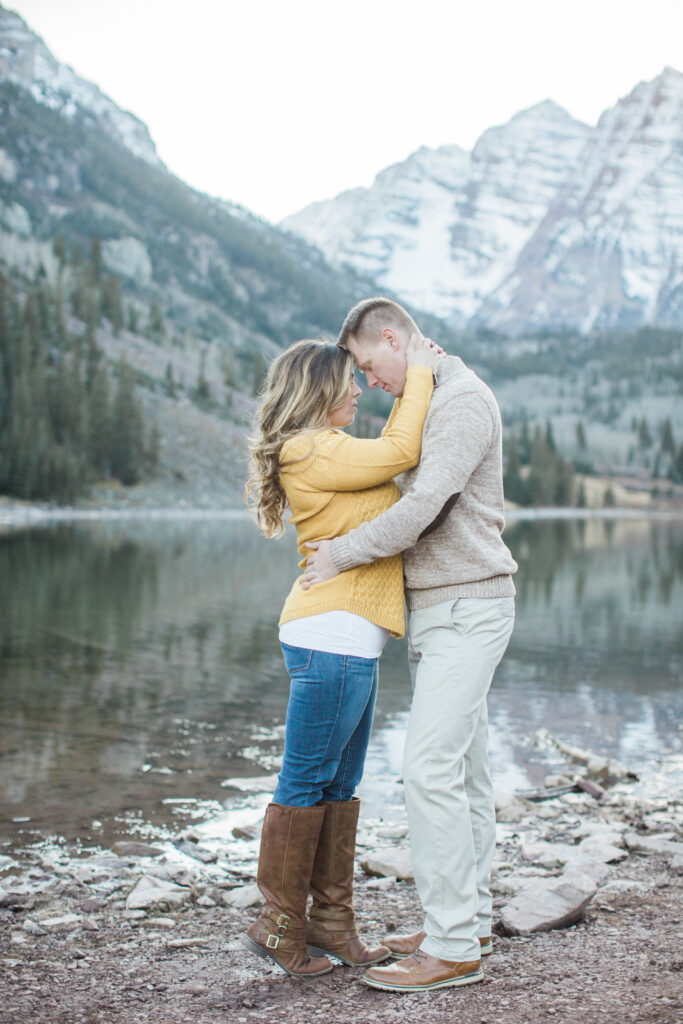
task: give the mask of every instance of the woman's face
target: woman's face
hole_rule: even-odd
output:
[[[362,391],[357,384],[353,373],[351,373],[347,397],[344,403],[328,414],[326,421],[326,425],[330,427],[344,427],[348,425],[353,421],[357,408],[357,400]]]

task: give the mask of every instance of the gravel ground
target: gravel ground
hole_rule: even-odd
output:
[[[327,976],[305,981],[293,979],[243,949],[238,938],[257,911],[189,905],[162,919],[130,920],[123,918],[120,897],[97,907],[86,903],[94,929],[34,937],[23,930],[23,921],[50,913],[49,892],[24,898],[0,911],[0,1020],[18,1024],[211,1024],[222,1022],[290,1024],[403,1021],[411,1014],[424,1024],[536,1024],[543,1021],[679,1024],[683,1016],[680,878],[659,857],[631,855],[627,862],[612,869],[613,877],[641,882],[636,894],[599,891],[582,922],[568,929],[515,938],[495,937],[494,953],[484,960],[485,982],[464,988],[405,995],[371,990],[360,983],[360,969],[338,966]],[[407,882],[379,892],[364,875],[358,875],[356,901],[361,929],[369,940],[396,928],[412,930],[419,922],[419,904],[414,886]],[[84,885],[55,883],[55,906],[80,911],[86,894]],[[173,949],[168,943],[196,939],[200,944]]]

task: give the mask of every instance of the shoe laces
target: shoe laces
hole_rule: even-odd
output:
[[[409,955],[415,960],[419,966],[421,959],[427,959],[428,954],[425,953],[419,949],[413,953]]]

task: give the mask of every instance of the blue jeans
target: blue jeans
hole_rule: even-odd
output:
[[[286,721],[285,747],[282,767],[273,799],[275,803],[293,806],[312,806],[321,802],[350,801],[362,776],[372,723],[378,683],[378,660],[323,652],[282,644],[284,659],[291,682]]]

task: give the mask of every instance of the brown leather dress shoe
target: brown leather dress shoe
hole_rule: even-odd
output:
[[[480,961],[466,962],[447,961],[429,955],[419,950],[404,959],[387,967],[372,967],[363,974],[361,981],[372,987],[390,991],[416,992],[448,987],[466,985],[481,981],[484,977]]]
[[[426,937],[426,933],[423,931],[407,935],[402,935],[392,934],[388,936],[383,940],[383,944],[388,948],[396,959],[402,959],[417,951]],[[479,937],[480,949],[480,955],[487,955],[493,952],[492,936]]]

